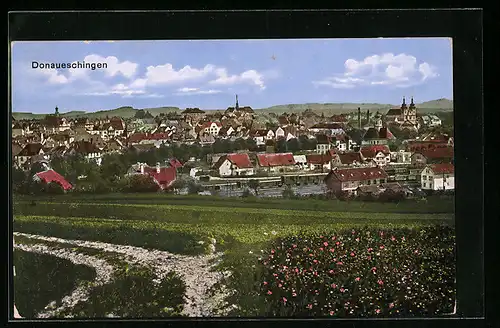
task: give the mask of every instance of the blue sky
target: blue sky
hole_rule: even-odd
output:
[[[258,108],[295,103],[344,103],[348,102],[398,104],[403,96],[414,96],[417,103],[440,98],[452,99],[452,44],[449,38],[409,38],[387,39],[370,39],[235,40],[171,41],[98,41],[12,42],[12,109],[16,112],[48,113],[57,105],[61,112],[76,110],[92,111],[127,106],[142,108],[165,106],[196,107],[207,109],[224,109],[234,104],[235,93],[239,95],[240,104]],[[103,62],[107,64],[107,69],[32,69],[32,61],[43,63]]]

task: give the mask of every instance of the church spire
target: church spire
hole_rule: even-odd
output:
[[[410,106],[414,106],[415,105],[414,102],[413,97],[412,95],[411,100]]]
[[[57,106],[55,108],[55,115],[58,116],[59,114],[59,110]]]
[[[407,106],[406,105],[405,96],[403,96],[403,100],[402,103],[401,108],[406,108]]]
[[[238,110],[239,109],[238,96],[236,93],[236,100],[235,109]]]

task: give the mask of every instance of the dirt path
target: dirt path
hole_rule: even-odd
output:
[[[110,282],[114,271],[113,267],[104,260],[91,256],[65,249],[52,248],[44,245],[32,245],[14,244],[14,248],[29,252],[41,254],[46,254],[69,260],[73,263],[85,265],[93,268],[96,272],[96,278],[94,282],[97,285],[102,285]],[[53,317],[62,310],[75,306],[78,302],[87,300],[89,295],[90,289],[85,286],[79,286],[73,290],[72,293],[64,297],[60,306],[56,308],[54,301],[50,304],[41,312],[36,316],[39,318],[48,318]]]
[[[204,255],[196,256],[186,256],[174,254],[164,251],[155,250],[132,246],[122,245],[91,241],[75,240],[69,240],[53,237],[49,237],[15,232],[13,236],[21,236],[33,239],[91,248],[101,250],[105,252],[111,252],[123,254],[125,260],[131,263],[147,266],[152,268],[160,281],[169,271],[174,271],[182,277],[186,284],[186,296],[183,313],[188,316],[193,317],[214,316],[214,303],[209,301],[208,290],[222,277],[222,273],[211,270],[215,264],[210,261],[220,258],[221,254]]]

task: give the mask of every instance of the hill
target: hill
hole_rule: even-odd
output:
[[[371,103],[307,103],[305,104],[293,104],[279,105],[265,108],[255,109],[256,113],[266,116],[272,113],[276,114],[289,113],[297,113],[302,112],[307,109],[311,109],[314,112],[319,114],[324,113],[325,116],[330,116],[336,114],[346,113],[355,111],[359,106],[363,112],[367,110],[383,112],[390,108],[398,105]],[[94,118],[118,116],[124,118],[129,118],[133,117],[138,109],[128,106],[118,108],[109,110],[102,110],[94,112],[76,111],[72,111],[60,114],[61,116],[71,118],[79,117]],[[453,111],[453,102],[448,99],[442,98],[417,104],[416,104],[418,112],[422,114],[427,113],[446,112]],[[155,116],[161,113],[179,112],[183,109],[176,107],[159,107],[155,108],[142,108]],[[15,112],[11,115],[16,119],[42,119],[46,114],[36,114],[25,112]]]
[[[103,110],[94,112],[76,111],[72,111],[64,113],[60,113],[62,117],[73,118],[79,117],[88,118],[103,118],[107,116],[110,117],[116,116],[124,118],[129,118],[133,117],[138,109],[128,106],[127,106],[109,110]],[[12,115],[15,119],[42,119],[48,114],[37,114],[26,112],[13,112]],[[180,111],[180,109],[176,107],[159,107],[157,108],[144,108],[144,110],[148,111],[154,116],[155,116],[161,113],[166,113]]]

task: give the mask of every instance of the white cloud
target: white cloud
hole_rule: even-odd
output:
[[[88,63],[101,63],[106,64],[106,68],[100,69],[96,69],[96,71],[103,71],[107,77],[113,77],[117,75],[121,75],[124,77],[129,79],[133,77],[135,74],[139,65],[130,61],[126,61],[120,62],[118,58],[114,56],[103,57],[95,54],[91,54],[84,57],[83,62]],[[87,76],[89,72],[93,72],[88,68],[71,68],[69,70],[71,77],[76,78],[82,78]]]
[[[417,58],[413,56],[402,53],[397,55],[390,53],[386,53],[381,55],[375,55],[369,56],[360,61],[351,58],[346,60],[344,64],[345,69],[344,73],[318,81],[312,81],[317,85],[325,85],[336,88],[353,88],[357,86],[374,85],[388,85],[396,87],[407,87],[421,83],[427,80],[438,76],[436,68],[425,62],[421,63],[417,66]]]
[[[232,85],[241,83],[245,83],[245,82],[254,84],[258,86],[262,91],[266,88],[263,81],[263,75],[255,70],[248,70],[238,75],[228,75],[226,68],[220,68],[215,70],[216,76],[217,74],[217,79],[210,81],[211,84],[224,85]]]
[[[192,68],[192,67],[188,65],[176,71],[171,64],[168,63],[164,65],[152,66],[148,66],[147,71],[145,77],[137,80],[133,82],[137,85],[144,86],[152,86],[156,85],[188,81],[202,78],[213,72],[215,68],[213,65],[207,65],[201,69]]]
[[[64,84],[68,83],[69,79],[55,69],[43,69],[41,70],[37,70],[37,72],[39,72],[46,77],[48,83],[51,84]]]
[[[173,94],[176,95],[191,95],[210,94],[216,94],[221,92],[220,90],[216,90],[212,89],[208,90],[201,90],[198,88],[194,88],[185,87],[178,89],[176,93]]]

